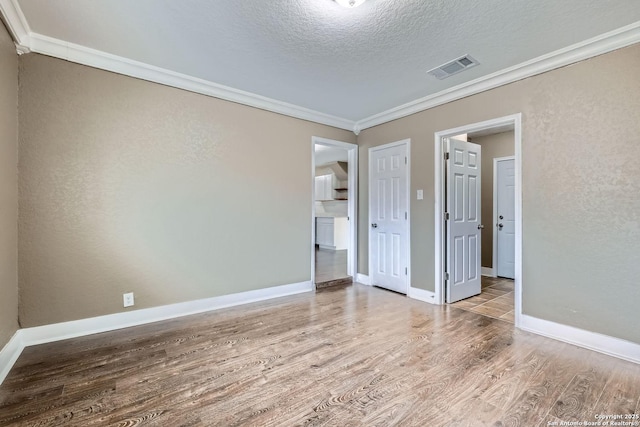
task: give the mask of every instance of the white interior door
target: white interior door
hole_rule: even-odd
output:
[[[447,266],[446,275],[447,302],[451,303],[481,293],[481,149],[480,145],[454,139],[447,139],[447,152],[449,156],[447,163],[447,208],[448,218],[446,222],[447,236]]]
[[[370,247],[370,274],[371,284],[405,294],[407,293],[408,245],[408,175],[407,142],[387,146],[371,148],[369,152],[370,165],[370,197],[369,204],[371,224],[369,237]]]
[[[497,236],[496,242],[497,248],[496,252],[497,256],[497,276],[514,279],[515,277],[515,168],[514,159],[505,159],[496,161],[497,196],[496,222]]]

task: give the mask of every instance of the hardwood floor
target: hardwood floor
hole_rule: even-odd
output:
[[[546,426],[555,421],[595,421],[596,414],[637,414],[640,410],[640,366],[515,329],[509,323],[451,306],[435,306],[376,288],[356,284],[347,287],[333,288],[153,324],[26,348],[0,389],[0,426],[116,426],[321,426]]]
[[[461,309],[471,311],[480,314],[514,323],[514,282],[512,279],[500,278],[495,278],[483,276],[481,285],[482,289],[481,294],[452,304],[454,306]]]
[[[315,281],[317,288],[321,288],[329,286],[348,284],[352,282],[352,278],[347,275],[347,250],[328,250],[315,248]]]

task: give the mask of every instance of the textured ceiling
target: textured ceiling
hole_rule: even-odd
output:
[[[345,9],[330,0],[17,0],[33,32],[120,56],[335,116],[356,121],[593,37],[640,20],[640,0],[369,0],[357,9]],[[464,54],[471,54],[481,65],[442,81],[427,75],[425,71]]]

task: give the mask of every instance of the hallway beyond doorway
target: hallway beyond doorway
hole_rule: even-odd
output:
[[[454,307],[513,323],[514,323],[514,280],[505,278],[482,276],[482,289],[481,294],[450,304]]]

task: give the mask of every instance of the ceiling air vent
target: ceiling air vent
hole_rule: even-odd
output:
[[[432,69],[427,72],[429,74],[441,80],[451,76],[465,70],[473,67],[479,64],[475,59],[468,55],[465,55],[461,57],[442,65]]]

